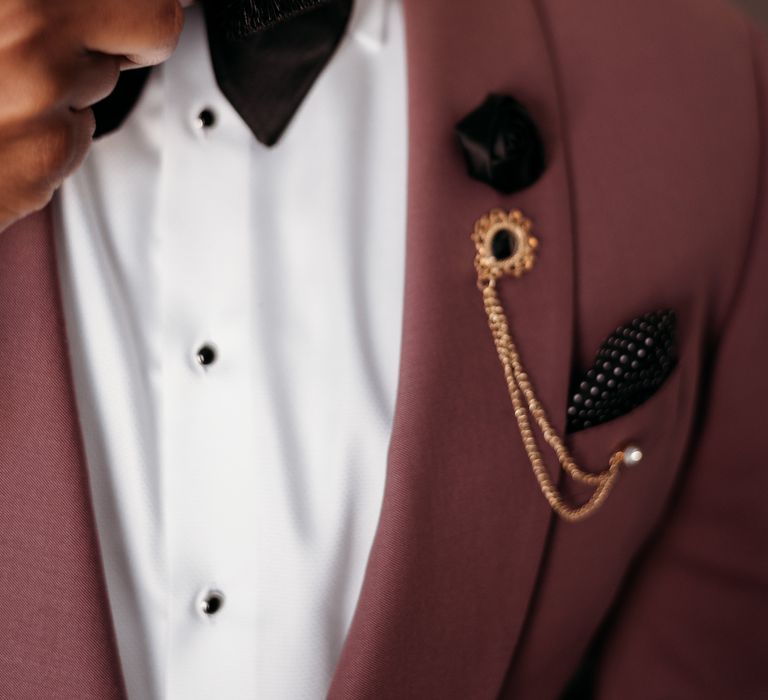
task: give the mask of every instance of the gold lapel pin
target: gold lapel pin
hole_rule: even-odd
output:
[[[520,277],[534,268],[539,242],[532,234],[532,223],[518,210],[507,212],[495,209],[476,222],[472,236],[476,249],[475,266],[491,333],[504,374],[523,444],[535,475],[544,496],[551,507],[561,518],[573,522],[581,520],[592,514],[602,505],[618,479],[621,466],[637,463],[635,447],[615,452],[611,457],[607,469],[601,472],[588,472],[581,469],[575,462],[561,437],[557,434],[535,392],[514,341],[506,314],[498,294],[497,282],[505,276]],[[544,440],[554,451],[561,466],[572,479],[596,487],[588,502],[580,506],[567,504],[550,476],[541,454],[532,427],[531,416],[538,427]]]
[[[498,279],[505,275],[520,277],[535,266],[538,239],[531,235],[532,223],[518,210],[507,213],[498,208],[477,220],[472,238],[476,246],[475,266],[478,274],[478,284],[486,284],[490,281]]]

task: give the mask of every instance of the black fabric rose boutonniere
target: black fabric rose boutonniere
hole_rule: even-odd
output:
[[[524,106],[512,96],[490,94],[482,105],[457,124],[456,132],[464,154],[469,175],[473,178],[490,185],[503,194],[511,194],[527,188],[539,179],[546,167],[546,155],[540,132]]]

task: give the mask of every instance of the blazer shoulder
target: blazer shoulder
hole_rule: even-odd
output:
[[[704,44],[710,49],[715,49],[720,42],[743,42],[745,28],[754,22],[730,0],[585,0],[575,4],[567,0],[533,0],[545,14],[559,24],[567,24],[575,33],[596,34],[607,33],[630,41],[630,45],[641,39],[637,32],[643,32],[645,39],[653,41],[654,36],[674,37],[688,45]]]
[[[720,301],[729,298],[743,266],[753,233],[758,189],[767,169],[762,156],[766,127],[763,105],[765,89],[763,37],[743,14],[723,0],[537,0],[560,85],[575,180],[575,189],[581,214],[594,230],[615,230],[618,221],[634,236],[639,228],[656,231],[647,235],[651,250],[667,250],[690,261],[690,277],[714,282]],[[641,200],[651,213],[647,221],[625,222],[625,209]],[[721,317],[727,305],[718,301],[717,317]],[[611,202],[606,200],[605,192],[618,192]]]
[[[754,25],[741,11],[726,0],[586,0],[576,3],[569,0],[535,0],[551,34],[551,39],[556,50],[577,52],[580,58],[576,63],[585,71],[602,68],[624,73],[625,84],[631,85],[633,75],[645,72],[658,74],[663,68],[671,72],[672,78],[688,75],[705,75],[713,90],[733,81],[747,83],[754,77],[750,67],[750,38]]]

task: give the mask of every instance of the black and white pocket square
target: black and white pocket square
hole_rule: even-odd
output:
[[[613,420],[628,413],[648,400],[661,386],[673,371],[677,363],[676,328],[676,314],[673,310],[665,309],[646,314],[615,330],[600,346],[593,366],[573,380],[569,394],[569,404],[567,408],[566,433],[572,433]]]

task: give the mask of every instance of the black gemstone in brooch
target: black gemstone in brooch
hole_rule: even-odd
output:
[[[518,210],[507,212],[500,209],[494,209],[476,222],[472,238],[476,247],[475,265],[480,285],[489,281],[498,279],[505,275],[520,277],[526,272],[532,269],[536,260],[536,253],[539,243],[537,238],[532,235],[532,223]]]

